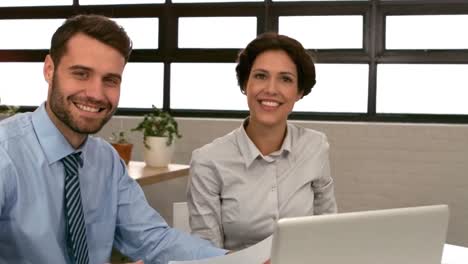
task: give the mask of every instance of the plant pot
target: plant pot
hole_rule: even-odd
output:
[[[131,160],[131,156],[133,145],[134,144],[127,143],[129,144],[112,143],[111,145],[115,148],[119,155],[124,161],[126,165],[128,165],[130,160]]]
[[[174,142],[170,145],[168,147],[166,143],[168,139],[167,137],[152,137],[148,136],[146,139],[146,144],[150,148],[144,147],[144,158],[145,162],[148,166],[155,167],[166,167],[171,161],[174,151],[174,146],[175,146]]]

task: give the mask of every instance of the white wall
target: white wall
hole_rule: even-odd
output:
[[[448,235],[448,243],[468,246],[468,125],[414,124],[381,123],[317,122],[294,122],[301,125],[327,133],[331,148],[330,156],[332,172],[335,182],[338,205],[341,212],[446,203],[450,205],[451,213]],[[233,119],[224,120],[185,118],[177,118],[183,138],[177,142],[174,163],[189,163],[191,151],[229,132],[239,126],[241,121]],[[144,190],[150,203],[154,207],[171,223],[172,219],[172,202],[185,200],[186,177],[165,183],[160,186],[146,186]],[[111,126],[130,128],[135,127],[140,118],[116,117],[98,134],[105,137],[110,135]],[[133,159],[142,161],[142,144],[141,134],[135,133],[131,135],[135,145]]]

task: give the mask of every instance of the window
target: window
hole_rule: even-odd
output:
[[[363,21],[362,16],[350,16],[337,15],[333,16],[295,16],[279,17],[279,33],[287,35],[296,39],[301,42],[304,47],[311,49],[339,49],[350,48],[361,49],[363,46]]]
[[[297,1],[302,2],[300,1],[305,2],[327,2],[327,0],[274,0],[272,1],[279,2],[288,2]],[[328,2],[333,1],[363,1],[361,0],[328,0]],[[367,0],[363,0],[365,1]]]
[[[33,1],[29,0],[30,1],[8,0],[2,0],[0,3],[0,7],[10,7],[31,6],[52,6],[71,5],[73,4],[73,0],[37,0]]]
[[[12,105],[37,106],[46,100],[47,96],[48,85],[42,73],[43,67],[43,63],[41,62],[30,63],[9,62],[0,63],[0,71],[2,74],[0,89],[1,104]]]
[[[163,3],[166,1],[164,0],[81,0],[79,1],[81,5],[105,5],[124,4],[144,4],[159,3]]]
[[[178,116],[243,117],[248,113],[246,98],[239,90],[234,69],[238,53],[260,33],[273,31],[294,37],[315,55],[317,83],[310,94],[296,104],[291,118],[328,120],[468,123],[468,110],[463,101],[467,96],[466,73],[468,69],[468,38],[462,30],[468,26],[468,2],[452,0],[420,0],[416,1],[388,0],[306,0],[101,0],[52,0],[20,1],[2,0],[0,4],[0,69],[2,73],[0,80],[0,96],[2,103],[36,107],[46,98],[47,86],[42,77],[42,63],[50,45],[50,38],[60,24],[73,13],[96,13],[110,16],[124,27],[133,40],[134,48],[123,77],[119,114],[140,115],[146,112],[153,104],[160,108],[169,109]],[[26,98],[23,94],[35,95]]]
[[[248,17],[183,17],[179,19],[179,48],[239,48],[243,47],[256,36],[256,18]]]
[[[423,113],[438,114],[468,114],[468,105],[465,100],[468,96],[468,65],[450,65],[402,64],[379,65],[378,76],[377,111],[380,113],[408,113],[419,114]]]
[[[386,19],[386,49],[468,49],[468,35],[462,32],[463,29],[468,27],[468,15],[419,15],[417,16],[411,15],[405,16],[388,16]]]
[[[316,64],[316,75],[317,83],[312,89],[311,93],[296,103],[294,110],[299,111],[326,112],[344,112],[365,113],[367,110],[367,102],[368,98],[367,94],[368,80],[368,65],[364,64]]]
[[[115,21],[124,28],[127,33],[131,39],[133,45],[133,49],[158,49],[158,38],[159,22],[158,18],[116,18]]]
[[[161,63],[139,63],[131,62],[126,65],[123,75],[123,78],[121,86],[121,99],[120,97],[119,107],[128,108],[149,108],[153,105],[161,109],[163,105],[163,87],[164,65]]]
[[[50,49],[50,41],[51,37],[58,27],[63,23],[64,19],[6,19],[4,20],[0,20],[0,34],[2,37],[2,41],[0,41],[0,49]],[[20,34],[17,32],[23,32]]]
[[[235,2],[260,2],[263,0],[172,0],[173,3],[210,3]]]
[[[211,109],[220,110],[248,110],[247,106],[246,97],[241,92],[237,82],[234,63],[177,63],[172,65],[171,86],[171,106],[175,109],[203,109],[207,110]]]

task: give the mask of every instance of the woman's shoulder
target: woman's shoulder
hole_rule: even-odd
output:
[[[306,157],[311,157],[317,155],[317,153],[327,153],[330,147],[327,138],[326,134],[320,131],[296,125],[293,125],[292,129],[290,129],[291,133],[291,146],[292,152],[299,156]]]
[[[192,154],[192,159],[199,159],[212,160],[221,158],[225,156],[229,156],[236,152],[237,152],[236,137],[237,129],[227,134],[217,138],[201,147],[194,150]]]
[[[302,141],[306,141],[306,142],[310,141],[327,142],[327,137],[325,133],[320,131],[309,128],[308,128],[294,124],[288,123],[288,127],[289,131],[291,131],[292,136],[298,139],[302,142]]]

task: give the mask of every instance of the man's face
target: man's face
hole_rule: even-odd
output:
[[[67,50],[61,59],[58,65],[54,65],[50,55],[45,59],[44,74],[49,84],[49,88],[47,104],[48,111],[53,113],[52,118],[63,134],[92,134],[98,132],[111,117],[116,110],[119,101],[121,78],[125,64],[125,59],[117,50],[83,34],[77,34],[70,39],[67,45]]]

